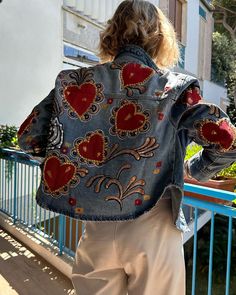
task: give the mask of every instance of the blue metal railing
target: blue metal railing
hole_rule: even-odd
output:
[[[208,295],[212,294],[212,287],[213,265],[214,234],[215,227],[214,224],[215,218],[215,214],[219,214],[228,217],[228,230],[227,253],[226,278],[225,289],[225,294],[228,295],[230,294],[230,281],[231,259],[232,242],[233,224],[233,219],[236,220],[236,208],[229,206],[196,199],[186,196],[185,195],[184,202],[185,205],[190,206],[194,208],[194,213],[195,217],[198,216],[198,210],[203,209],[211,211],[211,219],[210,238],[209,257],[208,280]],[[185,184],[185,189],[187,196],[189,192],[197,193],[216,198],[223,200],[232,201],[236,198],[236,193],[220,190],[204,187],[193,185]],[[196,280],[197,258],[197,238],[198,218],[194,218],[194,231],[193,254],[192,281],[192,289],[191,294],[194,295],[196,294]]]
[[[50,212],[36,205],[35,196],[40,179],[40,173],[39,162],[31,158],[22,152],[5,149],[1,152],[0,167],[0,210],[12,218],[15,224],[20,224],[36,232],[51,241],[53,244],[58,246],[58,251],[61,256],[64,253],[74,256],[77,245],[83,230],[83,224],[79,221],[60,214]],[[197,288],[197,267],[198,245],[198,222],[199,212],[203,210],[207,210],[211,212],[211,220],[209,254],[208,283],[208,295],[212,294],[212,286],[214,247],[215,215],[218,214],[228,217],[227,256],[226,274],[225,285],[225,294],[230,295],[231,262],[233,222],[236,218],[236,208],[190,197],[187,195],[192,192],[224,200],[231,201],[236,198],[236,193],[188,184],[185,184],[184,190],[186,195],[184,199],[184,205],[189,207],[194,213],[194,222],[193,231],[194,231],[191,294],[195,295]]]
[[[14,224],[17,223],[21,224],[46,238],[59,247],[59,254],[66,253],[73,256],[82,232],[82,224],[80,221],[43,209],[37,205],[35,198],[36,192],[39,185],[40,177],[40,162],[31,158],[30,156],[20,151],[16,151],[8,149],[1,150],[0,169],[0,210],[11,217],[12,217]]]

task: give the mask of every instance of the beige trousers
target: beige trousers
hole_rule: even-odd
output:
[[[182,234],[174,225],[172,220],[171,205],[171,201],[167,199],[162,199],[154,209],[134,220],[121,222],[86,222],[86,233],[80,242],[76,252],[76,258],[72,274],[72,281],[75,289],[78,295],[125,295],[128,293],[130,295],[185,295],[185,269],[182,236]]]

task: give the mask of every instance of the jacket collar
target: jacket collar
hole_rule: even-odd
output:
[[[136,60],[140,62],[140,61],[144,64],[152,68],[156,71],[160,72],[160,70],[157,66],[152,59],[144,49],[138,46],[133,44],[129,44],[129,45],[124,46],[119,52],[115,58],[115,61],[121,60],[129,58]]]

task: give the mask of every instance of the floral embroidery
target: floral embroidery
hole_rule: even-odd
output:
[[[108,98],[110,99],[107,99],[107,104],[112,104],[113,103],[113,99],[112,98]]]
[[[44,163],[43,170],[43,184],[45,192],[53,196],[57,197],[62,194],[66,195],[68,193],[69,187],[75,187],[79,182],[79,177],[85,177],[88,172],[88,170],[84,168],[80,168],[76,162],[71,162],[66,156],[62,156],[57,153],[53,153],[47,157]]]
[[[91,132],[87,133],[85,138],[79,138],[75,140],[74,147],[72,150],[72,156],[79,156],[81,162],[85,162],[89,164],[100,165],[105,161],[106,156],[107,152],[107,148],[108,138],[104,136],[104,135],[103,131],[99,130],[94,131],[96,132]]]
[[[78,207],[77,206],[74,210],[75,214],[83,214],[84,212],[84,208]]]
[[[70,197],[68,201],[68,202],[71,206],[75,206],[76,204],[76,199],[71,197]]]
[[[209,119],[206,119],[202,121],[196,123],[195,126],[198,130],[200,137],[204,141],[210,144],[217,144],[219,145],[221,150],[226,151],[232,148],[233,145],[236,138],[236,130],[233,125],[224,118],[216,122]]]
[[[156,175],[160,173],[160,169],[154,169],[153,171],[153,175],[154,174]]]
[[[26,119],[22,124],[19,129],[17,134],[19,138],[20,137],[24,134],[28,132],[29,132],[30,129],[32,125],[36,120],[35,120],[38,115],[39,115],[39,111],[37,110],[33,110],[32,112]]]
[[[91,68],[80,68],[82,69],[74,70],[68,73],[67,75],[67,71],[62,71],[58,76],[60,79],[61,88],[59,88],[59,92],[63,97],[64,90],[67,86],[72,85],[80,85],[84,83],[84,82],[93,83],[94,83],[93,77],[94,75],[93,71],[95,71]],[[71,84],[71,80],[73,81]]]
[[[58,148],[56,149],[60,149],[62,145],[63,141],[63,125],[60,123],[58,118],[56,117],[51,120],[51,121],[49,129],[49,134],[47,148],[48,150]]]
[[[160,121],[164,119],[164,113],[162,112],[158,112],[157,115],[159,121],[160,119]]]
[[[101,108],[105,110],[107,110],[109,107],[109,105],[107,104],[102,104]]]
[[[144,195],[143,198],[144,201],[149,201],[151,198],[151,196],[149,195]]]
[[[80,85],[69,85],[64,88],[64,95],[63,104],[66,109],[68,109],[68,113],[71,118],[78,118],[82,121],[87,121],[91,119],[91,115],[96,114],[100,108],[99,103],[103,101],[104,97],[102,92],[103,88],[102,84],[97,84],[90,82],[86,82]]]
[[[156,167],[161,167],[162,165],[162,161],[160,161],[156,163]]]
[[[135,202],[135,206],[139,206],[142,205],[142,200],[140,199],[136,199]]]
[[[142,187],[146,184],[144,179],[137,180],[137,176],[132,176],[128,181],[127,185],[122,185],[122,184],[119,179],[122,172],[126,169],[130,169],[132,165],[128,164],[124,164],[119,170],[115,177],[112,177],[108,175],[97,175],[92,177],[87,181],[86,186],[91,187],[97,180],[97,182],[94,186],[94,190],[96,193],[100,193],[101,187],[103,183],[104,183],[104,185],[105,189],[109,189],[111,185],[115,185],[118,189],[118,193],[115,195],[109,195],[105,197],[105,201],[116,201],[120,205],[120,209],[122,212],[123,204],[123,200],[128,197],[134,194],[138,194],[145,195],[144,189]],[[103,182],[107,181],[106,183]]]
[[[60,153],[65,154],[65,155],[69,154],[71,144],[69,142],[65,142],[61,147],[60,149]]]
[[[142,106],[132,101],[124,100],[120,102],[120,106],[112,109],[112,116],[110,119],[110,123],[115,126],[111,127],[109,132],[113,135],[117,135],[120,139],[126,136],[126,135],[131,136],[135,136],[139,134],[139,132],[146,132],[150,129],[150,124],[149,119],[150,115],[148,111],[142,111]]]

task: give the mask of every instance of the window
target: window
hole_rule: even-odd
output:
[[[177,38],[181,41],[183,41],[183,25],[184,5],[185,4],[183,0],[169,0],[169,18],[172,24],[173,24],[177,34]]]
[[[82,67],[87,67],[93,65],[95,65],[99,63],[99,58],[92,52],[66,42],[64,42],[64,46],[63,69],[75,68]]]

